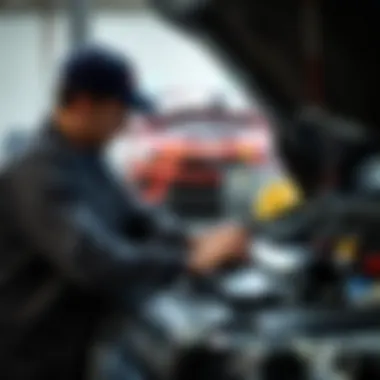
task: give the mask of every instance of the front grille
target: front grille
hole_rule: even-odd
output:
[[[179,184],[174,184],[170,189],[167,200],[168,206],[173,213],[183,218],[190,219],[212,219],[221,217],[223,213],[223,192],[218,184],[209,185],[204,187]]]
[[[226,157],[222,159],[217,159],[195,158],[190,158],[184,159],[181,163],[181,169],[193,172],[196,171],[205,171],[222,170],[228,167],[237,165],[242,164],[240,160],[234,157]]]
[[[215,170],[216,167],[217,169],[217,164],[214,160],[210,160],[199,158],[201,159],[195,158],[186,158],[188,159],[184,159],[181,163],[181,170],[190,171],[190,172]]]

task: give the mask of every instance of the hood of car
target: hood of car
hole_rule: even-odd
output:
[[[308,195],[314,195],[325,181],[330,181],[339,171],[345,178],[339,178],[340,185],[350,183],[351,169],[371,150],[380,148],[380,108],[378,104],[378,88],[380,84],[380,45],[377,40],[380,33],[380,2],[375,0],[347,0],[343,1],[315,0],[151,0],[152,4],[170,21],[210,46],[236,75],[241,77],[253,96],[262,100],[274,117],[279,150],[290,171]]]
[[[366,127],[380,127],[380,108],[378,102],[380,47],[378,43],[380,7],[379,2],[374,0],[347,0],[343,1],[313,0],[306,1],[300,0],[233,0],[152,0],[156,8],[169,19],[193,32],[205,37],[204,40],[209,42],[242,74],[255,94],[259,90],[266,100],[276,107],[277,112],[292,117],[304,107],[316,105],[331,113],[354,121]]]

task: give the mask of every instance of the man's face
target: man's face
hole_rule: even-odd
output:
[[[79,104],[81,119],[81,123],[85,137],[88,141],[97,144],[102,144],[107,142],[124,126],[127,121],[128,113],[125,107],[125,105],[118,101],[114,100],[100,100],[85,99]]]

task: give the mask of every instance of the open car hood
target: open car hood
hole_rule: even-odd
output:
[[[367,126],[380,127],[380,108],[378,104],[378,87],[380,83],[379,69],[380,65],[380,45],[378,39],[380,32],[380,3],[376,0],[268,0],[264,1],[256,0],[153,0],[156,6],[167,16],[183,26],[191,27],[211,40],[246,77],[255,91],[258,84],[265,97],[286,113],[293,112],[305,104],[319,104],[332,112],[357,121]]]
[[[307,123],[325,127],[328,133],[338,125],[340,132],[345,131],[355,140],[361,133],[367,136],[380,133],[380,111],[378,95],[380,59],[380,46],[378,39],[380,32],[380,1],[373,0],[232,0],[150,0],[170,20],[200,36],[220,53],[236,72],[242,74],[244,81],[251,89],[253,94],[261,93],[263,99],[272,109],[282,130],[281,138],[289,138],[294,127],[303,122],[300,118],[305,110],[316,109],[318,117],[311,122],[309,117]],[[306,158],[298,155],[286,158],[293,163],[302,160],[306,163],[304,168],[295,168],[296,172],[303,171],[301,177],[307,176],[307,172],[317,172],[316,162],[308,162]],[[302,150],[302,146],[297,148],[285,146],[286,155]],[[304,134],[301,146],[307,140],[318,140],[314,135]],[[309,180],[321,182],[321,178],[314,174]],[[303,147],[304,154],[316,148]],[[305,186],[315,187],[315,184],[305,183]],[[357,129],[351,133],[352,125]]]

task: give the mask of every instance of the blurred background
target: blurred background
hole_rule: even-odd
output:
[[[376,355],[367,362],[360,357],[348,360],[348,373],[352,372],[352,362],[366,368],[375,363],[375,374],[338,377],[318,372],[331,366],[319,346],[308,356],[319,375],[312,379],[380,379],[378,352],[380,268],[379,212],[377,206],[380,192],[379,133],[380,109],[378,105],[379,69],[378,18],[379,2],[372,0],[319,1],[315,0],[226,0],[0,0],[0,164],[22,151],[39,122],[50,110],[60,60],[70,50],[87,43],[105,44],[125,53],[136,68],[141,88],[146,95],[147,106],[144,113],[134,115],[132,123],[117,136],[106,153],[112,168],[122,180],[134,187],[144,201],[167,208],[196,229],[229,217],[246,221],[270,221],[284,215],[282,228],[259,231],[252,243],[252,272],[237,273],[226,293],[234,305],[252,306],[255,311],[264,305],[307,306],[307,312],[288,323],[287,315],[270,336],[271,342],[284,332],[287,340],[287,328],[323,332],[327,338],[337,331],[346,339],[348,329],[375,335]],[[268,368],[277,368],[277,373],[264,378],[276,379],[306,379],[306,375],[295,376],[287,369],[269,361]],[[314,202],[311,219],[301,200],[319,200],[327,193],[337,195],[323,203]],[[257,336],[256,321],[243,326],[237,318],[230,333],[237,326],[239,343],[242,326]],[[342,210],[355,210],[347,217],[333,214],[336,200],[342,200]],[[365,304],[377,306],[372,316],[356,313]],[[190,327],[199,328],[199,321],[184,308]],[[377,203],[364,208],[360,202],[369,198]],[[271,319],[264,314],[262,326],[268,320],[267,331],[272,331]],[[243,344],[237,356],[248,353]],[[323,307],[321,314],[315,314],[314,306]],[[358,207],[347,195],[360,199]],[[328,341],[326,347],[337,347],[337,343]],[[161,13],[150,4],[161,4]],[[247,358],[255,366],[256,350],[254,346],[254,359]],[[349,346],[357,346],[353,334]],[[180,339],[185,330],[179,325]],[[163,315],[170,316],[164,304]],[[176,324],[169,320],[169,330]],[[162,349],[161,341],[155,354]]]
[[[142,89],[149,99],[152,110],[145,115],[137,115],[132,130],[118,137],[110,147],[108,153],[111,164],[118,174],[136,184],[146,200],[161,204],[172,203],[174,212],[197,218],[202,210],[208,219],[214,220],[228,213],[248,212],[252,196],[269,172],[274,174],[271,144],[270,123],[257,100],[247,95],[242,81],[232,74],[206,45],[194,35],[189,35],[161,18],[145,0],[72,0],[67,2],[50,0],[8,0],[0,2],[0,41],[4,53],[0,62],[0,135],[2,146],[0,161],[22,148],[23,138],[32,133],[38,123],[48,112],[54,92],[54,84],[61,58],[71,49],[88,42],[106,44],[126,54],[135,66]],[[179,178],[185,168],[189,178]]]
[[[67,2],[22,0],[23,1],[9,0],[0,2],[0,29],[1,47],[7,52],[2,57],[0,69],[2,111],[1,116],[2,133],[9,128],[21,127],[30,128],[47,108],[54,76],[60,58],[74,45],[84,38],[115,47],[129,55],[137,67],[143,88],[155,98],[177,90],[203,91],[210,96],[220,92],[227,94],[232,105],[243,107],[249,104],[246,96],[236,83],[210,54],[195,41],[188,38],[162,21],[143,0],[107,1],[92,1],[84,0]]]

